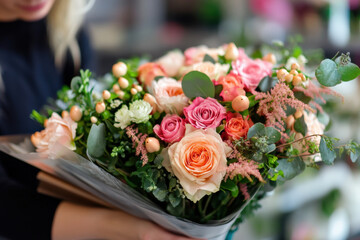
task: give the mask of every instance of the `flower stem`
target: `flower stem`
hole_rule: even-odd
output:
[[[295,140],[291,142],[282,144],[276,147],[276,148],[280,148],[285,146],[293,144],[293,143],[301,141],[305,139],[318,136],[323,137],[325,136],[322,134],[312,134],[314,135],[309,135],[304,137],[297,140]]]

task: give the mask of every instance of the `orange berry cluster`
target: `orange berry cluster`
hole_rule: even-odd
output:
[[[289,73],[286,69],[281,69],[277,71],[277,76],[280,81],[284,81],[287,83],[292,83],[294,87],[303,84],[301,83],[306,81],[306,78],[304,74],[303,73],[299,73],[298,71],[300,67],[299,66],[296,62],[291,65],[291,69]]]

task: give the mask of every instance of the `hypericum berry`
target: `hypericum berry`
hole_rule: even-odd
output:
[[[114,84],[112,88],[114,92],[116,92],[120,90],[120,88],[118,84]]]
[[[117,62],[119,63],[114,64],[112,68],[113,75],[117,78],[118,78],[125,75],[127,72],[127,68],[126,64],[122,62]]]
[[[149,103],[152,107],[153,108],[152,113],[156,112],[157,111],[157,107],[156,100],[154,96],[148,93],[146,93],[143,98],[143,100]]]
[[[105,111],[106,106],[104,102],[101,101],[97,103],[95,107],[96,112],[100,114]]]
[[[118,83],[121,89],[124,89],[128,87],[129,85],[129,81],[126,79],[122,77],[121,76],[118,80]]]
[[[46,129],[48,123],[48,119],[45,119],[43,124]]]
[[[70,112],[70,116],[73,121],[79,121],[82,117],[82,112],[80,108],[77,106],[75,105],[71,107]]]
[[[225,54],[225,56],[224,56],[226,60],[230,60],[232,61],[236,60],[239,56],[239,51],[235,44],[233,43],[229,43],[227,46]]]
[[[303,73],[299,73],[298,76],[300,76],[303,82],[306,81],[306,78],[304,74]]]
[[[125,95],[125,92],[124,92],[120,90],[116,92],[115,92],[120,99],[123,99]]]
[[[262,58],[263,60],[273,64],[274,65],[275,65],[277,61],[275,55],[271,53],[269,53]]]
[[[287,117],[285,123],[286,121],[287,128],[290,129],[294,126],[295,120],[294,116],[292,115],[291,115]]]
[[[298,70],[300,67],[298,63],[294,63],[291,65],[291,69]]]
[[[302,117],[303,115],[303,110],[299,110],[299,108],[294,114],[295,119],[298,119]]]
[[[143,91],[143,88],[139,85],[135,85],[134,88],[139,92]]]
[[[106,100],[110,99],[111,95],[111,93],[109,91],[105,90],[102,92],[102,96],[104,100]]]
[[[94,124],[97,123],[98,119],[94,116],[93,116],[89,119],[92,121],[90,122]]]
[[[62,118],[68,117],[66,116],[69,116],[69,112],[68,112],[64,110],[64,112],[63,110],[61,114]]]
[[[292,82],[294,76],[292,74],[288,74],[286,75],[285,76],[285,81],[288,83]]]
[[[248,97],[241,95],[233,99],[232,104],[232,108],[236,111],[244,111],[249,108],[249,104],[250,104]]]
[[[151,153],[156,152],[160,150],[160,145],[159,140],[153,137],[147,137],[145,141],[145,145],[147,152]]]
[[[133,95],[137,94],[138,90],[137,92],[136,88],[131,88],[130,93]]]
[[[294,75],[295,76],[299,74],[298,71],[297,71],[294,69],[292,69],[289,73]]]
[[[299,86],[302,82],[302,80],[300,76],[296,75],[295,77],[294,75],[292,82],[294,86]]]
[[[284,79],[285,77],[288,73],[289,72],[285,69],[279,69],[277,72],[277,78],[282,81],[286,80]]]

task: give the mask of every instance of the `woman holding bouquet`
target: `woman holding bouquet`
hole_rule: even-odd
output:
[[[70,79],[82,68],[91,68],[92,53],[86,33],[80,28],[84,13],[89,6],[86,0],[0,0],[0,29],[1,33],[0,44],[0,135],[35,132],[40,126],[28,118],[32,109],[38,109],[46,102],[47,98],[56,96],[56,92],[65,83],[69,83]],[[36,193],[37,184],[36,179],[37,170],[0,152],[0,210],[1,214],[0,223],[0,238],[13,239],[161,239],[188,239],[176,236],[147,221],[129,215],[124,212],[78,205],[52,198]]]

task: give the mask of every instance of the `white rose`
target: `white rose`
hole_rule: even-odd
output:
[[[179,51],[171,51],[157,60],[156,63],[160,64],[163,68],[167,74],[168,76],[172,77],[176,76],[179,72],[180,68],[183,66],[184,62],[184,55]]]
[[[151,115],[149,114],[152,112],[152,108],[150,104],[148,102],[141,100],[137,100],[131,103],[130,104],[130,119],[132,122],[139,123],[145,122],[149,120]]]
[[[127,106],[125,105],[123,105],[115,114],[115,122],[114,126],[118,128],[121,127],[119,128],[123,129],[130,125],[131,120],[130,117],[130,112]]]
[[[187,106],[189,100],[184,94],[182,90],[181,82],[178,81],[172,78],[162,78],[157,81],[153,81],[150,90],[155,97],[160,112],[164,111],[167,113],[174,113],[179,115],[183,112],[183,108]]]
[[[190,66],[182,68],[181,71],[182,75],[184,75],[189,72],[192,71],[199,71],[206,74],[211,80],[217,80],[219,77],[227,75],[228,69],[229,71],[230,65],[228,64],[222,64],[216,63],[214,64],[210,62],[201,62]]]

